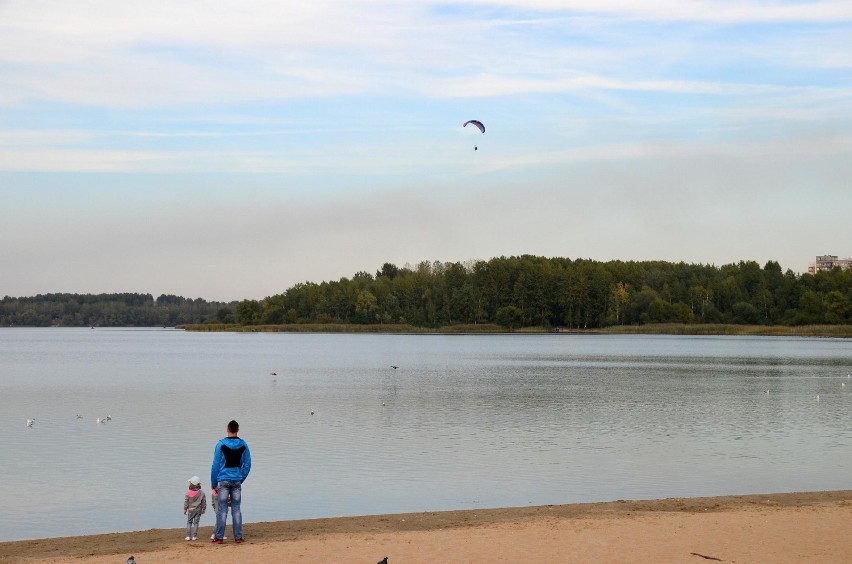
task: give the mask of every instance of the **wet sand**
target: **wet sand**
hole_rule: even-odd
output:
[[[211,526],[202,527],[199,541],[185,542],[183,528],[0,543],[0,563],[55,563],[122,564],[133,554],[138,564],[171,563],[228,563],[265,564],[282,562],[375,564],[387,555],[389,564],[534,562],[611,563],[831,563],[852,562],[852,490],[615,502],[478,510],[452,511],[255,523],[244,524],[245,543],[236,546],[228,526],[226,545],[210,544]]]

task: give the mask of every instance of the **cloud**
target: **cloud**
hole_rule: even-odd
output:
[[[376,0],[325,0],[289,6],[270,1],[249,3],[153,0],[142,5],[114,2],[5,2],[0,20],[0,104],[18,106],[39,101],[52,101],[82,106],[129,108],[181,107],[389,93],[444,98],[463,98],[592,90],[712,94],[761,87],[759,83],[676,76],[666,68],[696,56],[684,47],[703,44],[703,57],[736,57],[750,46],[737,44],[737,52],[725,54],[725,43],[664,25],[677,21],[718,24],[805,22],[838,24],[852,21],[852,9],[848,2],[783,3],[716,1],[614,2],[537,0],[453,2],[427,5]],[[846,68],[850,60],[816,36],[795,54],[778,47],[752,51],[757,59],[785,57],[799,65],[821,64],[829,68]],[[790,37],[768,40],[783,47]]]
[[[738,23],[823,22],[852,21],[852,6],[843,0],[815,1],[767,1],[745,0],[646,0],[634,2],[625,2],[617,0],[448,0],[449,4],[469,6],[478,5],[485,7],[503,6],[518,9],[545,12],[595,14],[605,16],[658,21],[692,21],[718,23]]]

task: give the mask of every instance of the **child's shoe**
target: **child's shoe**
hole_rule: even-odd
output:
[[[197,540],[197,537],[192,537],[191,540],[193,541]]]
[[[185,536],[185,541],[189,541],[191,540],[189,536],[187,536],[186,538]]]

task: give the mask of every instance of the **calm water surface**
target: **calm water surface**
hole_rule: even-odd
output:
[[[209,495],[209,471],[213,447],[229,419],[237,419],[252,450],[254,468],[242,491],[245,522],[331,516],[629,499],[852,488],[852,343],[849,339],[582,335],[455,335],[203,334],[170,330],[0,329],[0,421],[5,443],[0,455],[6,486],[0,540],[7,540],[184,526],[182,503],[187,478],[197,473]],[[209,527],[214,519],[210,511],[201,521]],[[95,419],[109,415],[113,420],[101,425]]]

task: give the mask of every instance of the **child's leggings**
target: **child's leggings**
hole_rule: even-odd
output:
[[[186,536],[192,538],[196,538],[198,530],[201,515],[201,511],[200,507],[195,509],[191,510],[187,513],[187,517]]]

